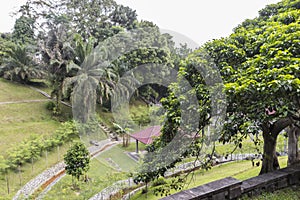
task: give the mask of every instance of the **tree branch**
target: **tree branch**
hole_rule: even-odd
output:
[[[270,129],[270,131],[273,137],[277,137],[277,136],[283,129],[292,124],[293,124],[293,120],[289,117],[284,118],[280,119],[273,123]]]

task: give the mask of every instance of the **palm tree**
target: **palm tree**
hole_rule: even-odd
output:
[[[71,73],[72,71],[78,73],[74,76],[66,78],[63,83],[64,87],[64,93],[71,90],[72,97],[71,97],[73,109],[73,113],[75,120],[81,123],[85,123],[91,120],[93,121],[95,118],[96,103],[98,100],[102,105],[103,99],[108,99],[111,94],[118,76],[113,68],[107,65],[106,59],[107,61],[105,50],[99,51],[94,49],[95,40],[93,38],[89,38],[87,42],[83,41],[81,36],[75,34],[75,47],[73,48],[74,54],[74,60],[70,62],[67,66],[67,72]]]
[[[116,123],[113,123],[114,128],[116,129],[116,133],[122,136],[123,140],[123,147],[128,147],[129,143],[129,132],[130,132],[134,129],[128,128],[129,127],[124,128],[120,125]]]
[[[6,79],[26,84],[28,84],[32,78],[43,78],[45,74],[43,70],[41,70],[37,64],[33,61],[33,57],[29,55],[29,48],[25,46],[19,45],[15,45],[7,52],[8,58],[4,60],[4,66],[2,69],[3,77]]]
[[[63,96],[63,83],[66,77],[69,76],[68,72],[67,67],[69,63],[73,58],[73,53],[70,47],[68,42],[69,38],[66,33],[66,26],[57,26],[59,27],[54,27],[50,30],[44,43],[41,43],[41,51],[43,56],[43,60],[46,66],[48,73],[48,77],[52,87],[51,97],[56,99],[56,106],[53,114],[59,115],[61,112],[61,103]]]

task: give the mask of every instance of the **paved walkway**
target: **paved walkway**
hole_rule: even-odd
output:
[[[47,99],[39,99],[35,100],[26,100],[18,101],[14,101],[0,102],[0,105],[13,104],[27,103],[42,102],[50,101]]]

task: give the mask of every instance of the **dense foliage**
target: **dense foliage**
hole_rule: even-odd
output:
[[[262,132],[264,140],[263,161],[261,173],[273,171],[279,167],[276,152],[276,140],[279,133],[284,129],[293,124],[297,126],[299,106],[299,64],[300,60],[299,55],[300,34],[299,17],[299,1],[285,0],[276,4],[268,6],[259,12],[260,16],[252,20],[247,20],[234,29],[234,33],[227,37],[208,42],[198,50],[194,51],[186,60],[181,62],[180,72],[178,76],[187,79],[196,91],[199,102],[199,129],[213,123],[209,122],[212,106],[214,105],[211,101],[213,97],[222,100],[221,96],[215,97],[209,94],[207,89],[210,81],[204,77],[214,73],[213,71],[197,71],[197,66],[209,66],[209,61],[213,61],[220,72],[224,84],[223,93],[226,97],[226,119],[222,130],[218,129],[213,131],[222,131],[222,135],[218,138],[222,142],[233,142],[242,149],[241,141],[248,135],[256,136]],[[178,134],[183,112],[180,108],[180,99],[171,93],[167,100],[162,101],[167,110],[163,133],[158,142],[152,146],[151,151],[158,151],[171,142],[174,137]],[[138,180],[152,180],[163,174],[170,166],[165,166],[162,173],[142,173],[138,176]],[[207,52],[208,56],[203,59],[203,52]],[[217,78],[209,79],[218,83]],[[221,117],[220,113],[216,114]]]
[[[249,134],[256,135],[262,132],[264,141],[263,163],[261,173],[269,172],[279,167],[275,150],[277,137],[282,130],[292,124],[297,124],[298,119],[300,82],[299,75],[299,68],[300,56],[299,47],[300,42],[299,9],[299,2],[295,1],[282,1],[277,4],[271,5],[260,11],[260,16],[253,20],[247,20],[235,29],[234,33],[227,38],[208,42],[205,47],[214,59],[222,74],[223,79],[225,83],[225,90],[227,98],[227,122],[224,127],[224,133],[220,140],[226,142],[233,140],[237,141],[241,139],[235,137],[240,133],[243,135]]]

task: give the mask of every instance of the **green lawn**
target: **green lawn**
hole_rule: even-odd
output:
[[[127,152],[135,152],[136,150],[136,143],[134,142],[132,143],[130,143],[128,147],[123,147],[122,145],[118,145],[118,147]],[[145,150],[146,146],[145,144],[139,142],[139,151],[141,151]]]
[[[42,135],[50,135],[55,132],[59,125],[59,123],[55,121],[46,121],[44,122],[39,122],[17,123],[13,123],[8,126],[9,125],[3,125],[0,123],[1,128],[0,131],[0,155],[5,155],[5,152],[11,148],[17,145],[22,141],[23,141],[28,138],[33,134]]]
[[[108,164],[106,165],[111,165],[109,161],[107,160],[111,159],[114,162],[120,167],[122,171],[129,172],[133,170],[137,167],[138,163],[136,162],[132,159],[126,154],[126,151],[118,146],[116,146],[112,148],[100,154],[100,155],[96,158],[102,162]]]
[[[300,186],[296,186],[298,187],[287,188],[273,192],[274,193],[264,193],[261,195],[254,197],[244,197],[240,199],[243,200],[296,200],[300,199]]]
[[[258,153],[256,149],[256,147],[249,137],[248,138],[242,141],[242,148],[236,148],[236,150],[232,153],[235,154],[241,154],[254,153]],[[216,149],[215,149],[217,154],[225,156],[226,154],[230,154],[235,148],[236,147],[235,144],[231,143],[222,144],[218,142],[216,144]],[[282,135],[284,134],[280,134],[278,137],[277,142],[276,151],[281,152],[285,151],[284,150],[284,144],[285,140],[288,140]],[[259,149],[261,153],[263,149],[263,142],[258,145],[258,149]],[[261,141],[262,140],[262,136],[260,136]],[[300,140],[299,143],[300,145]]]
[[[19,144],[20,142],[25,140],[34,134],[39,135],[43,135],[47,136],[52,134],[60,126],[59,122],[51,118],[51,114],[46,108],[46,102],[38,102],[34,103],[28,103],[12,104],[0,105],[0,155],[5,155],[5,152],[11,148]]]
[[[30,122],[35,122],[40,121],[51,120],[51,112],[46,109],[46,102],[34,102],[32,103],[26,103],[12,104],[8,104],[0,105],[0,112],[1,124],[11,123]]]
[[[44,99],[45,97],[33,90],[28,87],[25,87],[24,85],[16,83],[13,83],[4,79],[0,78],[0,102],[15,101],[29,100]]]
[[[68,175],[66,176],[51,189],[46,195],[45,199],[87,199],[91,197],[99,192],[103,189],[113,184],[114,182],[128,178],[126,174],[130,171],[134,170],[138,164],[125,154],[126,150],[131,149],[133,144],[129,147],[125,148],[120,145],[115,146],[100,154],[97,158],[92,160],[90,169],[88,174],[91,179],[89,183],[79,182],[79,189],[72,189],[72,178]],[[119,165],[123,172],[118,172],[108,161],[108,157],[109,158]]]
[[[42,135],[51,135],[60,125],[59,121],[68,118],[71,114],[71,109],[63,106],[63,117],[54,119],[51,112],[46,109],[47,101],[24,103],[19,102],[19,101],[30,100],[47,100],[44,96],[32,89],[24,85],[15,83],[0,78],[0,102],[18,102],[20,103],[8,104],[4,104],[0,105],[0,155],[6,155],[6,152],[28,138],[33,134]],[[45,154],[35,162],[32,169],[31,164],[26,164],[21,168],[22,172],[20,177],[17,172],[9,172],[10,194],[7,194],[6,183],[3,176],[0,177],[0,199],[11,199],[20,187],[47,168],[62,160],[64,154],[70,145],[68,144],[63,145],[63,146],[48,153],[47,159],[45,158]],[[112,176],[119,180],[119,176],[126,178],[123,172],[118,174],[107,162],[107,158],[111,158],[115,162],[120,165],[123,171],[132,171],[137,164],[123,152],[134,149],[134,145],[128,148],[117,148],[103,155],[102,161],[93,162],[90,173],[95,175],[98,178],[94,178],[96,185],[99,183],[104,187],[116,181]],[[99,115],[111,123],[112,119],[112,114],[103,112]],[[41,89],[49,93],[49,88],[39,88]],[[99,192],[99,188],[95,187],[95,192]],[[99,174],[107,174],[104,176],[99,176]],[[111,180],[111,182],[107,182],[106,178]],[[66,200],[70,198],[65,195]]]
[[[50,135],[59,127],[60,123],[52,119],[51,112],[46,109],[46,102],[34,102],[30,103],[6,104],[0,105],[0,155],[5,155],[6,150],[16,145],[22,141],[28,138],[33,134],[44,135]],[[15,83],[12,83],[3,79],[0,79],[0,102],[11,101],[33,100],[38,99],[47,99],[37,92],[23,85]]]

